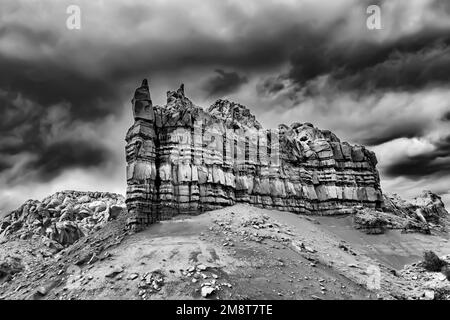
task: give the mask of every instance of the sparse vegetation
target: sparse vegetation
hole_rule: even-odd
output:
[[[447,265],[442,268],[442,272],[446,277],[449,282],[450,280],[450,266]]]
[[[445,267],[447,267],[447,262],[441,259],[432,251],[427,251],[425,252],[424,253],[424,261],[422,262],[422,266],[428,271],[435,272],[439,272]]]
[[[4,278],[8,279],[11,276],[18,272],[22,271],[22,266],[20,263],[20,259],[19,259],[15,257],[6,257],[6,259],[5,260],[0,262],[0,280],[4,279]]]

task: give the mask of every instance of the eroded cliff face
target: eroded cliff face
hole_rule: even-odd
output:
[[[194,214],[242,202],[265,208],[273,208],[297,213],[328,215],[348,213],[355,204],[378,209],[382,203],[382,194],[379,183],[375,154],[361,146],[353,146],[341,140],[328,130],[320,130],[309,123],[294,123],[289,126],[281,125],[276,129],[265,130],[247,108],[239,104],[225,100],[218,100],[206,111],[192,103],[185,95],[183,85],[176,91],[167,91],[167,105],[153,107],[147,81],[146,79],[136,91],[132,101],[135,122],[126,135],[127,185],[127,203],[130,226],[139,227],[183,213]]]

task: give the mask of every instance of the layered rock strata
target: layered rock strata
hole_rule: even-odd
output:
[[[135,122],[126,135],[127,185],[127,203],[130,226],[140,227],[157,221],[169,219],[176,214],[195,214],[242,202],[265,208],[271,208],[304,214],[330,215],[351,212],[350,208],[356,204],[372,208],[380,208],[382,199],[375,154],[362,146],[342,142],[330,131],[320,130],[309,123],[294,123],[290,126],[281,125],[276,129],[265,130],[247,108],[239,104],[225,100],[218,100],[206,110],[194,105],[185,95],[183,84],[177,91],[167,91],[167,104],[163,106],[152,105],[147,79],[136,91],[132,102]]]

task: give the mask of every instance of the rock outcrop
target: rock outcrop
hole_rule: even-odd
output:
[[[350,212],[354,204],[372,208],[381,208],[382,198],[375,154],[362,146],[342,142],[330,131],[318,129],[309,123],[294,123],[290,126],[280,125],[278,129],[265,130],[247,108],[239,104],[225,100],[218,100],[207,111],[193,104],[185,95],[183,84],[178,90],[167,92],[167,103],[163,106],[152,105],[148,84],[146,79],[136,91],[132,102],[135,122],[126,135],[127,185],[127,203],[130,226],[139,227],[183,213],[194,214],[242,202],[257,206],[306,214],[332,215]]]
[[[368,234],[380,234],[384,233],[388,225],[388,221],[385,214],[372,209],[363,209],[357,211],[353,217],[353,221],[356,228]]]
[[[355,207],[354,224],[355,227],[367,233],[383,233],[385,229],[401,229],[405,232],[418,232],[428,234],[433,230],[440,230],[444,231],[447,227],[449,215],[440,197],[430,191],[423,191],[421,195],[416,197],[410,201],[404,200],[396,194],[383,193],[383,204],[381,211],[369,208],[363,208]]]
[[[440,197],[429,190],[424,190],[422,194],[409,201],[402,199],[396,194],[384,194],[384,205],[385,211],[392,212],[400,216],[414,216],[425,223],[435,223],[437,224],[448,218],[448,213]]]
[[[425,251],[423,261],[415,263],[406,266],[397,274],[408,281],[408,287],[407,298],[417,300],[450,300],[450,255],[446,255],[439,257],[432,251]]]
[[[0,238],[7,239],[12,237],[16,238],[25,239],[36,237],[44,237],[48,245],[61,248],[68,245],[72,244],[77,240],[87,234],[100,228],[108,221],[117,217],[122,211],[126,209],[124,196],[118,194],[102,192],[61,191],[45,198],[41,201],[35,200],[29,200],[17,209],[11,212],[4,218],[0,222]]]
[[[415,210],[417,216],[422,216],[427,222],[432,223],[438,224],[447,219],[448,217],[448,213],[440,197],[429,190],[424,190],[420,196],[414,198],[411,202],[410,210]]]

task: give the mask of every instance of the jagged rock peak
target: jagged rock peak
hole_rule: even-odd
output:
[[[151,98],[149,88],[148,80],[145,77],[142,82],[140,87],[136,88],[134,96],[133,101],[147,100],[151,101]]]
[[[420,195],[414,198],[413,201],[421,201],[430,203],[443,204],[440,196],[434,193],[430,190],[423,190]]]
[[[284,134],[287,137],[294,137],[299,140],[307,142],[312,141],[323,139],[332,142],[340,142],[340,140],[335,134],[328,130],[321,130],[312,124],[308,122],[303,123],[295,122],[288,126],[283,124],[279,125],[280,134]]]
[[[179,110],[185,108],[193,108],[194,106],[193,102],[188,98],[185,95],[185,91],[184,84],[181,84],[179,88],[175,91],[167,91],[167,99],[166,108],[170,110]]]
[[[185,96],[184,88],[184,84],[182,83],[177,91],[177,93],[183,96]]]
[[[133,111],[134,119],[137,120],[154,121],[154,115],[153,106],[150,94],[149,87],[147,79],[143,79],[141,86],[136,89],[132,102]]]
[[[249,128],[262,129],[261,124],[257,121],[255,116],[244,105],[226,100],[219,99],[212,105],[208,108],[208,112],[212,115],[218,118],[223,120],[231,125],[236,128]]]

